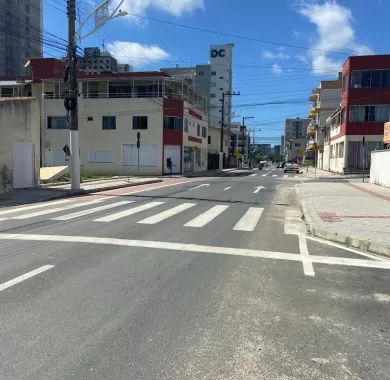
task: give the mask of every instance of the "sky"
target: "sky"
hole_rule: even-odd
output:
[[[245,123],[255,131],[255,143],[278,144],[283,133],[285,118],[306,117],[310,106],[308,98],[312,89],[318,86],[320,80],[335,79],[346,58],[351,55],[390,54],[390,43],[387,24],[390,11],[390,0],[239,0],[125,0],[120,8],[128,12],[129,16],[113,19],[92,35],[78,42],[81,48],[92,46],[104,47],[121,63],[130,63],[136,71],[158,70],[162,67],[186,66],[207,63],[210,44],[234,43],[233,68],[233,89],[240,92],[240,96],[233,97],[233,110],[238,121],[244,116],[255,116]],[[62,50],[67,37],[66,0],[43,0],[43,16],[45,36],[59,42],[57,46],[44,46],[44,55],[48,57],[66,55]],[[78,0],[78,23],[82,22],[100,1],[88,0]],[[93,17],[82,27],[81,36],[93,30]],[[111,6],[118,4],[120,0],[111,0]]]

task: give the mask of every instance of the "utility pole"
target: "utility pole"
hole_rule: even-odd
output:
[[[242,126],[244,131],[245,124],[245,120],[248,119],[253,119],[256,117],[252,116],[246,116],[242,117]],[[247,158],[249,164],[249,155],[250,157],[249,148],[249,141],[247,145],[248,145]],[[244,135],[246,136],[245,132]]]
[[[222,93],[222,104],[221,113],[222,111],[221,120],[221,126],[220,145],[220,149],[219,166],[219,170],[222,171],[223,167],[223,140],[224,126],[224,122],[225,102],[225,96],[229,96],[240,95],[240,92],[234,92],[232,93],[228,92],[226,93]]]
[[[68,86],[64,104],[68,114],[68,118],[70,133],[71,170],[71,189],[76,190],[80,189],[80,167],[79,144],[78,117],[77,103],[78,99],[78,90],[76,66],[76,32],[75,28],[76,12],[76,0],[67,0],[68,30],[68,48],[67,65],[65,79],[68,82]]]

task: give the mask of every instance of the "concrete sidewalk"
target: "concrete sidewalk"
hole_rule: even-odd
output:
[[[39,188],[17,189],[10,192],[2,193],[0,195],[0,207],[19,205],[45,201],[65,197],[102,191],[147,184],[162,182],[164,179],[152,177],[148,178],[132,177],[121,177],[123,178],[91,181],[85,182],[81,184],[81,189],[73,192],[70,184],[48,185],[43,185]]]
[[[312,167],[306,168],[305,166],[303,169],[302,167],[302,172],[303,176],[313,179],[324,180],[343,180],[356,179],[360,179],[362,178],[362,174],[351,174],[345,175],[319,169],[316,169]],[[366,173],[367,183],[368,181],[368,173]]]
[[[336,181],[328,182],[322,181],[297,184],[296,189],[302,205],[304,216],[310,232],[315,236],[333,241],[366,251],[390,257],[390,189],[367,183],[358,183],[354,181],[348,181],[340,182]]]

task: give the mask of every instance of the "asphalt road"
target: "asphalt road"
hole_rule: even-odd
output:
[[[334,379],[390,379],[390,262],[305,237],[294,185],[302,179],[294,174],[286,175],[277,169],[263,172],[238,171],[224,177],[184,179],[171,186],[167,183],[153,185],[143,190],[128,188],[66,200],[0,209],[0,379]]]

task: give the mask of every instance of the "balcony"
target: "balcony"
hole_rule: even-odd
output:
[[[313,139],[316,135],[317,127],[313,126],[314,125],[309,125],[307,129],[307,134],[306,132],[308,138],[312,137]]]

